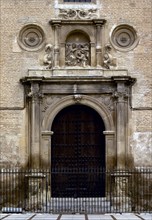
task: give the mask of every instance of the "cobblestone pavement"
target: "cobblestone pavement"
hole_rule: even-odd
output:
[[[152,212],[151,214],[147,213],[139,214],[111,214],[95,215],[87,214],[89,215],[78,214],[70,215],[61,214],[63,215],[51,214],[40,214],[28,213],[26,214],[0,214],[0,219],[9,220],[152,220]]]

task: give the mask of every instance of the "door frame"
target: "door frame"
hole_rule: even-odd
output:
[[[99,114],[103,121],[105,125],[105,131],[103,132],[105,136],[105,149],[106,159],[105,157],[106,164],[106,168],[108,169],[115,166],[116,164],[115,165],[116,158],[114,161],[113,158],[115,158],[117,153],[116,150],[115,133],[113,119],[111,113],[107,107],[102,103],[101,103],[96,99],[93,97],[85,95],[68,95],[58,101],[48,108],[45,114],[44,118],[42,122],[42,129],[41,136],[42,134],[41,142],[41,146],[43,146],[43,149],[41,149],[41,160],[45,161],[45,164],[48,164],[48,167],[51,167],[50,159],[51,151],[51,136],[53,135],[53,131],[51,131],[53,121],[57,114],[63,109],[68,106],[77,104],[78,103],[90,107],[96,111]]]

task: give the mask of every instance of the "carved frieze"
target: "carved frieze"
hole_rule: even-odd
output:
[[[93,19],[98,17],[97,14],[97,10],[95,9],[88,9],[90,10],[82,9],[75,9],[77,10],[71,9],[60,9],[60,11],[59,16],[65,19]]]
[[[78,66],[85,67],[89,65],[90,57],[89,43],[68,43],[66,44],[65,59],[66,59],[65,62],[67,66]]]

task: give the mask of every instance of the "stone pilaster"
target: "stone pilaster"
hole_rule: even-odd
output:
[[[116,76],[117,90],[114,92],[113,97],[115,98],[116,104],[116,132],[117,154],[117,168],[125,168],[126,164],[126,160],[127,144],[127,130],[128,112],[128,99],[129,95],[127,85],[126,87],[127,78],[119,77],[118,79]]]
[[[54,51],[54,63],[55,67],[59,67],[59,47],[60,49],[59,44],[60,29],[60,24],[54,24],[54,36],[55,40]]]
[[[42,137],[41,154],[40,152],[41,158],[41,167],[47,167],[47,165],[50,169],[51,157],[51,138],[53,134],[53,131],[42,131],[41,133]]]
[[[47,174],[46,176],[47,172],[45,174],[41,172],[37,169],[33,169],[30,174],[26,174],[25,176],[25,180],[27,184],[27,191],[25,192],[26,196],[25,205],[25,209],[29,211],[33,211],[33,212],[38,209],[41,210],[43,210],[44,206],[44,203],[45,205],[47,200],[46,195],[46,188]]]
[[[30,164],[32,168],[38,168],[39,166],[39,161],[40,157],[39,159],[40,145],[40,99],[42,98],[42,94],[40,92],[39,85],[40,84],[31,82],[31,90],[29,94],[28,95],[29,98],[31,98],[31,144],[30,149],[31,153]]]
[[[104,131],[103,133],[105,136],[106,152],[106,168],[109,169],[113,168],[115,167],[116,159],[116,147],[114,143],[115,143],[114,138],[115,132],[113,131]]]
[[[102,55],[101,40],[101,33],[102,25],[100,24],[96,24],[96,58],[97,66],[101,66],[102,58],[103,60]]]
[[[131,200],[129,196],[129,190],[128,183],[130,175],[127,171],[123,170],[116,170],[118,171],[113,174],[112,174],[111,178],[114,178],[114,183],[112,191],[113,191],[113,199],[112,197],[113,203],[113,211],[120,212],[131,212]]]

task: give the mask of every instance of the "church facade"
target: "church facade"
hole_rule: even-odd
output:
[[[56,0],[39,0],[21,1],[1,0],[1,17],[2,21],[1,36],[1,118],[1,167],[13,166],[38,168],[43,167],[51,168],[72,167],[103,168],[103,169],[131,167],[138,166],[147,167],[151,166],[152,156],[152,90],[151,27],[152,23],[151,18],[152,9],[151,0],[129,0],[125,1],[117,0],[92,0],[88,1]]]

